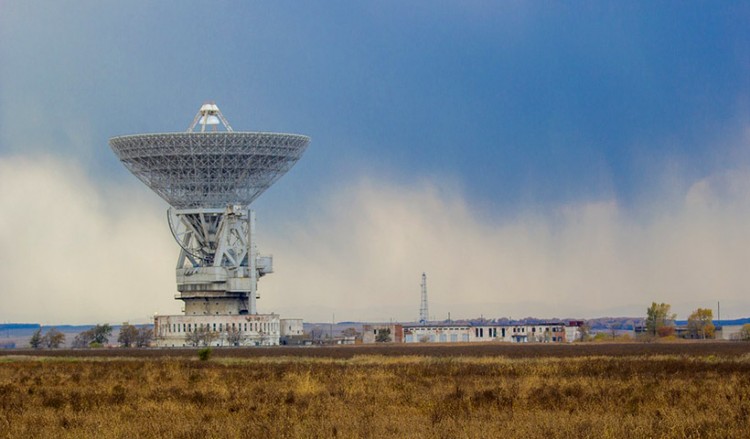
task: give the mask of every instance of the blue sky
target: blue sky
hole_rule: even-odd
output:
[[[554,295],[559,280],[571,274],[585,291],[586,271],[562,270],[563,260],[547,260],[551,253],[572,251],[555,240],[572,232],[568,211],[587,212],[585,205],[606,206],[617,213],[602,220],[617,236],[610,253],[614,265],[630,240],[652,242],[658,222],[670,217],[694,237],[727,225],[696,221],[685,202],[701,183],[713,184],[706,212],[713,212],[716,221],[737,220],[724,242],[746,242],[749,231],[740,224],[748,205],[733,176],[744,182],[748,161],[750,101],[750,3],[746,2],[309,2],[74,2],[0,0],[0,156],[12,170],[18,162],[69,166],[105,205],[109,190],[131,191],[160,219],[164,208],[121,167],[106,144],[110,136],[142,132],[185,130],[202,101],[215,99],[235,129],[306,133],[314,140],[302,160],[255,204],[275,252],[306,252],[281,238],[316,229],[317,220],[344,221],[339,230],[378,222],[338,208],[337,201],[383,200],[383,208],[398,211],[399,201],[427,213],[431,196],[444,208],[467,209],[468,215],[445,229],[461,237],[465,223],[478,222],[490,233],[539,223],[534,243],[515,242],[514,254],[537,248],[526,267],[550,265],[547,284],[537,285],[534,270],[504,291],[501,283],[463,284],[461,269],[441,280],[449,265],[434,264],[437,309],[453,306],[455,289],[483,290],[468,302],[496,304],[498,317],[513,312],[547,316],[542,290]],[[343,280],[334,286],[312,276],[307,281],[327,285],[316,297],[336,290],[314,318],[339,308],[357,318],[411,318],[418,308],[418,289],[382,281],[395,296],[414,293],[413,302],[372,315],[357,312],[377,290],[378,277],[359,267],[330,275]],[[750,314],[742,272],[716,270],[716,277],[735,279],[729,285],[708,281],[685,302],[685,309],[718,297],[711,285],[727,289],[725,301],[737,300],[737,314]],[[663,288],[665,300],[680,301],[680,285],[663,280],[630,285],[643,294],[644,308]],[[585,314],[608,312],[641,313],[619,292],[612,297],[599,297]],[[346,236],[324,238],[331,246],[329,257],[349,259]],[[268,286],[278,298],[297,286],[275,279]],[[679,238],[653,250],[678,257]],[[648,267],[630,267],[626,278],[648,278]],[[527,288],[538,292],[529,307],[518,305]],[[711,247],[711,251],[741,259],[746,253]],[[430,262],[414,265],[414,285]],[[570,294],[565,301],[585,300],[595,293]],[[21,208],[8,199],[2,209],[7,213]],[[365,233],[386,239],[387,230],[373,229]],[[493,277],[492,267],[468,277]],[[16,237],[5,246],[31,246]],[[6,318],[35,318],[30,310]],[[415,231],[427,229],[409,214]],[[674,267],[673,278],[692,266]],[[403,279],[409,279],[411,267],[405,263]],[[586,229],[576,241],[592,238]],[[441,236],[425,236],[425,243],[439,240]],[[350,297],[364,288],[360,302]],[[321,248],[308,235],[310,248]],[[271,304],[284,310],[283,300]]]

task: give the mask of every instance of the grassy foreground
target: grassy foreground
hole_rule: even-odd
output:
[[[349,437],[394,438],[469,437],[548,438],[552,437],[629,438],[650,437],[746,438],[750,429],[750,354],[731,356],[654,355],[621,357],[599,356],[567,358],[447,357],[361,355],[345,359],[298,357],[216,359],[206,362],[182,358],[144,358],[134,359],[5,357],[0,359],[0,437],[171,437],[182,438],[243,437]]]

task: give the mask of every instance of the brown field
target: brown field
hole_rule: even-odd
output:
[[[166,437],[189,438],[232,437],[369,437],[373,438],[488,437],[644,438],[648,437],[747,438],[750,431],[750,344],[736,343],[632,344],[588,344],[568,346],[532,345],[397,346],[255,349],[217,349],[209,362],[198,361],[195,350],[4,351],[0,357],[0,437]]]
[[[658,343],[647,343],[633,342],[617,343],[599,342],[595,343],[549,344],[532,343],[526,344],[493,343],[441,344],[392,344],[292,347],[279,346],[275,347],[236,348],[227,347],[214,348],[212,357],[217,358],[305,357],[345,359],[363,355],[394,356],[419,356],[442,357],[448,356],[471,357],[501,356],[511,358],[555,357],[559,358],[589,356],[641,356],[645,355],[736,356],[750,353],[750,343],[718,341],[688,341],[680,340],[676,342]],[[195,358],[198,352],[197,348],[136,349],[110,348],[108,349],[64,349],[48,350],[18,349],[0,350],[0,356],[16,356],[23,355],[53,357],[129,357],[134,358],[151,357],[172,357]]]

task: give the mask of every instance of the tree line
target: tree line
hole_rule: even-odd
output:
[[[113,329],[111,325],[106,324],[98,324],[91,328],[77,334],[71,344],[72,348],[92,348],[103,347],[109,343],[109,339],[112,335]],[[123,347],[149,347],[153,338],[153,328],[149,326],[137,327],[126,322],[121,325],[119,334],[117,340],[118,344]],[[30,348],[39,349],[43,348],[54,349],[65,346],[66,335],[54,328],[52,328],[43,334],[42,328],[38,328],[32,335],[29,341]]]
[[[638,337],[642,340],[652,340],[662,338],[673,337],[677,336],[676,314],[671,312],[671,305],[666,303],[659,303],[653,302],[646,310],[646,316],[641,332],[636,331]],[[688,316],[687,323],[682,334],[685,338],[696,339],[713,339],[716,335],[716,327],[713,322],[713,310],[704,308],[697,308]],[[590,328],[586,324],[581,327],[581,340],[600,339],[606,338],[606,334],[600,333],[593,338],[590,333]],[[741,340],[750,341],[750,324],[745,324],[741,329],[737,338]],[[617,339],[617,327],[613,326],[610,329],[610,334],[613,339]]]

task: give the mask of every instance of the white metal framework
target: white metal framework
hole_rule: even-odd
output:
[[[229,204],[249,205],[297,162],[311,139],[302,135],[258,132],[193,132],[187,133],[164,133],[121,136],[110,139],[110,146],[121,161],[130,171],[171,205],[177,208],[222,208]]]

